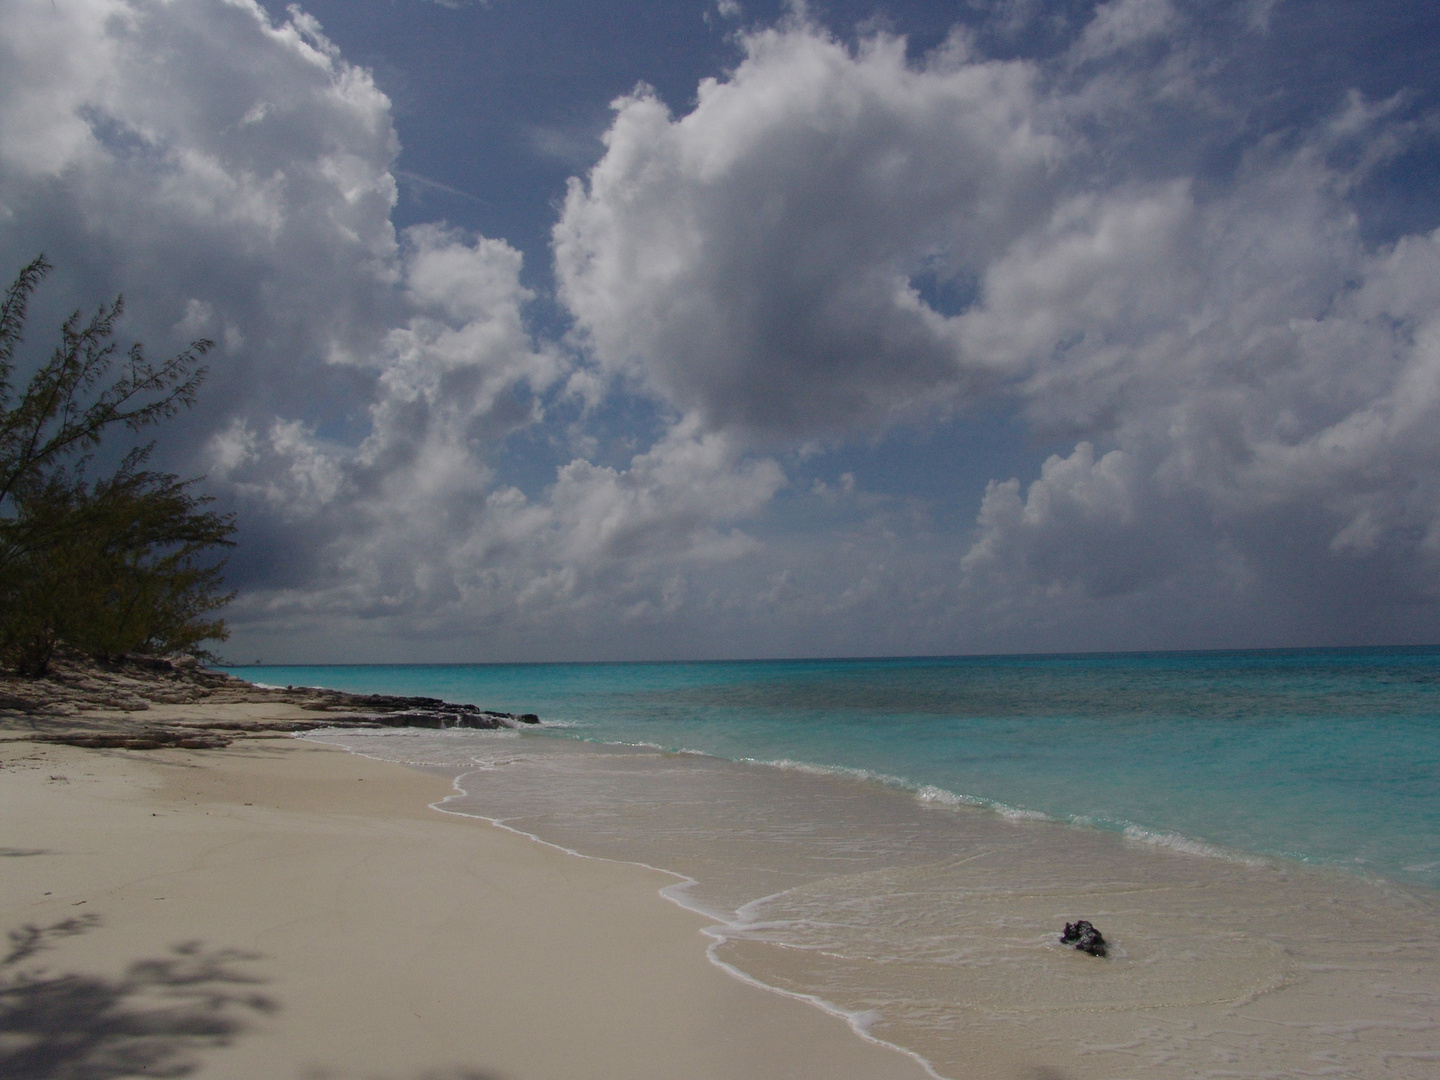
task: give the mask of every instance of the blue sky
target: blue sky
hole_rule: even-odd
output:
[[[1431,642],[1440,639],[1440,78],[1440,19],[1427,4],[1314,0],[761,4],[318,1],[294,7],[248,0],[65,0],[6,5],[0,22],[0,251],[15,268],[41,249],[58,265],[36,307],[35,328],[123,290],[130,304],[126,332],[162,352],[203,334],[218,342],[203,400],[162,439],[159,454],[241,516],[231,654],[289,661],[603,659],[1028,651]]]

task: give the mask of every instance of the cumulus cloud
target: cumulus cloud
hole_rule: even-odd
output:
[[[1081,432],[1114,447],[1098,459],[1087,441],[1068,458],[1052,457],[1021,499],[1019,482],[992,485],[979,518],[980,536],[965,562],[973,581],[990,574],[1039,586],[1064,582],[1096,591],[1141,589],[1158,577],[1205,576],[1220,552],[1252,569],[1236,586],[1269,603],[1302,607],[1317,632],[1334,634],[1387,610],[1432,605],[1440,502],[1432,478],[1440,461],[1434,369],[1440,316],[1436,235],[1408,236],[1377,251],[1366,250],[1345,195],[1350,177],[1325,161],[1328,134],[1282,156],[1258,152],[1229,190],[1203,200],[1186,184],[1065,201],[1049,223],[988,269],[982,302],[964,317],[969,331],[1032,371],[1019,389],[1033,422],[1045,429]]]
[[[369,622],[399,637],[443,626],[464,634],[494,619],[559,618],[565,609],[643,612],[675,604],[674,567],[733,559],[756,545],[738,528],[784,483],[778,465],[744,457],[724,439],[683,421],[622,469],[576,459],[533,499],[496,478],[492,456],[507,437],[544,420],[547,396],[586,381],[563,350],[532,335],[525,316],[533,294],[520,283],[522,255],[506,243],[429,223],[397,235],[391,221],[397,141],[387,97],[298,8],[277,23],[253,0],[91,0],[63,5],[9,5],[0,15],[0,216],[6,221],[3,249],[13,264],[43,248],[60,267],[57,285],[85,303],[123,289],[131,299],[126,330],[158,351],[204,334],[221,343],[200,409],[160,447],[176,469],[209,472],[211,488],[240,510],[244,531],[231,576],[243,593],[231,616],[242,629],[333,634]]]
[[[704,83],[693,111],[676,118],[645,87],[618,101],[605,156],[584,181],[574,180],[554,238],[561,290],[596,361],[712,427],[760,445],[818,437],[842,440],[987,396],[1011,401],[1040,436],[1076,438],[1074,453],[1053,456],[1032,481],[999,478],[989,488],[950,599],[959,636],[979,612],[1053,617],[1062,598],[1090,618],[1097,600],[1169,595],[1207,581],[1194,603],[1254,614],[1285,635],[1335,638],[1364,624],[1370,634],[1402,605],[1406,634],[1433,633],[1437,523],[1434,354],[1440,298],[1432,265],[1436,236],[1412,235],[1378,248],[1365,242],[1355,201],[1358,185],[1415,133],[1391,116],[1398,102],[1338,101],[1328,119],[1299,134],[1251,140],[1231,171],[1206,175],[1122,155],[1169,119],[1172,140],[1244,122],[1218,76],[1224,65],[1187,11],[1166,0],[1117,0],[1097,6],[1066,52],[1047,62],[983,60],[960,35],[919,61],[882,35],[850,48],[803,20],[747,36],[744,59],[725,80]]]
[[[1089,60],[1110,56],[1126,48],[1170,34],[1178,27],[1179,14],[1169,0],[1111,0],[1097,7],[1072,52],[1077,60]]]
[[[989,356],[963,351],[952,315],[925,299],[918,278],[964,289],[1047,204],[1055,160],[1064,150],[1030,64],[973,60],[959,37],[919,67],[907,62],[904,41],[877,35],[855,53],[814,26],[760,30],[744,38],[746,56],[729,78],[702,82],[695,109],[679,119],[645,86],[617,102],[604,156],[585,181],[573,180],[554,237],[558,281],[584,341],[600,365],[700,416],[706,425],[770,441],[842,435],[923,413],[995,382],[998,373]]]
[[[253,2],[174,4],[81,0],[67,5],[9,4],[0,15],[7,58],[0,66],[0,206],[7,221],[5,251],[16,254],[45,250],[61,270],[56,283],[87,307],[104,295],[127,291],[132,324],[157,351],[199,331],[245,357],[216,365],[207,408],[268,393],[272,401],[316,396],[328,380],[314,361],[365,350],[375,323],[396,307],[391,284],[398,247],[389,216],[396,189],[387,167],[398,149],[386,99],[365,72],[347,64],[305,15],[275,26]]]
[[[1070,28],[1067,45],[1042,57],[993,60],[964,28],[924,56],[882,32],[848,43],[804,16],[742,33],[736,67],[704,83],[683,115],[644,86],[618,100],[600,161],[570,184],[552,234],[555,283],[575,325],[563,342],[536,334],[516,248],[436,223],[395,231],[397,137],[389,99],[299,9],[276,21],[252,0],[76,0],[0,8],[0,248],[14,265],[43,248],[62,269],[55,286],[71,304],[129,292],[130,332],[160,351],[203,334],[221,342],[201,408],[184,420],[169,459],[243,511],[236,626],[305,655],[359,655],[347,642],[457,643],[504,641],[507,656],[908,651],[1419,639],[1440,631],[1434,576],[1440,549],[1440,233],[1366,239],[1359,196],[1366,178],[1422,133],[1397,100],[1339,99],[1321,122],[1268,132],[1227,89],[1221,47],[1184,0],[1109,0]],[[1007,414],[1058,451],[1030,474],[993,476],[974,522],[958,531],[935,500],[883,490],[863,452],[888,432],[964,425],[975,408]],[[516,485],[502,464],[520,437],[573,446],[547,482]],[[613,414],[632,406],[657,420],[612,439]],[[1234,18],[1234,33],[1268,32],[1253,3]],[[1017,27],[1035,4],[1006,7]],[[853,452],[829,472],[826,452]]]

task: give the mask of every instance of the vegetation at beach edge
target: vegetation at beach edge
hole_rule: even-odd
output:
[[[0,665],[27,675],[44,675],[57,648],[67,647],[104,662],[130,653],[164,654],[199,651],[200,643],[226,639],[227,629],[215,613],[234,596],[223,591],[223,549],[233,545],[234,517],[207,509],[210,499],[193,491],[197,481],[148,468],[154,442],[133,445],[112,470],[97,476],[96,452],[106,440],[151,428],[191,405],[206,372],[200,361],[213,344],[203,338],[167,361],[151,363],[138,342],[121,354],[113,338],[123,311],[123,297],[101,307],[87,320],[78,310],[61,326],[59,343],[18,394],[12,384],[29,298],[51,267],[42,254],[22,269],[5,293],[0,309]]]

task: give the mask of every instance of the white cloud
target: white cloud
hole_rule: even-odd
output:
[[[131,322],[156,351],[175,345],[194,303],[204,305],[216,330],[251,349],[243,365],[216,364],[214,382],[227,402],[251,396],[244,383],[265,382],[281,397],[313,392],[300,376],[309,360],[366,340],[389,305],[397,246],[389,215],[396,192],[388,167],[398,148],[386,99],[366,73],[347,64],[305,16],[277,26],[250,0],[172,4],[134,0],[78,0],[62,5],[7,5],[0,14],[0,37],[17,63],[0,63],[0,200],[16,214],[4,247],[13,260],[43,249],[62,270],[57,280],[88,307],[104,295],[127,291]]]
[[[1325,124],[1259,139],[1238,123],[1241,164],[1204,175],[1146,145],[1171,117],[1223,125],[1231,105],[1183,3],[1119,0],[1100,6],[1069,52],[1049,60],[987,61],[965,33],[918,60],[883,34],[849,47],[801,18],[748,35],[736,70],[701,85],[694,108],[678,117],[644,87],[619,100],[599,164],[571,185],[553,237],[559,295],[577,320],[572,342],[537,340],[519,250],[434,223],[395,233],[397,139],[388,98],[301,13],[275,24],[253,0],[77,0],[0,7],[0,248],[13,266],[46,249],[67,303],[129,292],[129,332],[161,352],[202,333],[222,342],[199,410],[175,428],[174,468],[206,469],[246,523],[234,570],[244,590],[233,617],[253,641],[351,641],[506,642],[507,655],[853,652],[1332,640],[1351,634],[1422,636],[1440,627],[1434,581],[1440,527],[1440,233],[1367,243],[1355,209],[1359,182],[1413,139],[1399,102],[1350,97]],[[1067,445],[1031,475],[994,477],[971,533],[960,537],[926,499],[889,493],[864,456],[866,441],[901,424],[954,423],[974,403],[1015,411],[1037,436]],[[510,484],[502,456],[517,434],[573,447],[548,483]],[[629,429],[618,451],[604,411],[637,393],[659,411],[654,434]],[[833,468],[823,448],[849,442],[858,455]]]
[[[1115,447],[1097,460],[1088,441],[1067,459],[1052,458],[1022,498],[1017,480],[990,487],[966,566],[974,585],[987,575],[1041,588],[1063,583],[1092,595],[1145,589],[1164,579],[1203,580],[1220,554],[1251,567],[1248,599],[1317,610],[1315,631],[1343,633],[1343,618],[1363,624],[1385,606],[1434,602],[1435,536],[1440,534],[1440,486],[1431,480],[1440,464],[1440,284],[1440,236],[1410,236],[1376,252],[1367,251],[1344,195],[1348,181],[1308,145],[1289,155],[1257,156],[1233,187],[1204,201],[1180,184],[1061,203],[1049,225],[989,268],[981,304],[965,316],[966,330],[1034,372],[1019,389],[1035,422],[1052,430],[1078,431]],[[1031,602],[1017,587],[1015,604]]]
[[[758,546],[735,526],[759,511],[785,479],[775,463],[748,459],[725,440],[684,422],[621,470],[576,460],[560,471],[550,492],[533,500],[497,480],[491,457],[503,438],[544,418],[546,395],[564,386],[597,400],[599,385],[553,344],[534,341],[523,314],[533,295],[520,284],[522,255],[504,242],[424,224],[397,236],[391,223],[397,143],[388,102],[365,71],[349,64],[302,11],[277,25],[251,0],[93,0],[62,5],[10,5],[0,12],[0,37],[13,60],[0,71],[0,201],[15,214],[2,248],[14,265],[43,247],[59,267],[56,284],[89,302],[124,288],[130,299],[127,329],[157,352],[203,334],[221,341],[199,411],[161,445],[174,468],[210,471],[211,486],[239,507],[246,532],[233,565],[243,592],[232,618],[255,632],[371,621],[403,637],[443,623],[466,633],[492,617],[561,619],[567,609],[673,613],[685,590],[673,567],[734,559]]]
[[[919,63],[881,36],[852,51],[805,23],[750,36],[744,60],[726,81],[705,83],[693,111],[676,118],[644,88],[618,102],[604,160],[572,188],[555,236],[562,291],[596,360],[713,428],[763,443],[852,437],[984,394],[1008,394],[1040,434],[1079,439],[1074,454],[1053,456],[1033,482],[992,483],[961,569],[950,625],[960,631],[968,608],[1062,621],[1102,600],[1132,605],[1131,626],[1158,624],[1145,599],[1186,594],[1197,607],[1173,614],[1173,626],[1251,607],[1257,625],[1323,636],[1383,624],[1387,604],[1430,603],[1440,527],[1435,349],[1440,337],[1434,236],[1411,236],[1378,251],[1365,244],[1353,200],[1358,180],[1407,145],[1415,130],[1393,118],[1399,99],[1375,104],[1353,93],[1331,119],[1298,136],[1253,141],[1238,168],[1223,178],[1120,168],[1108,155],[1156,132],[1158,110],[1190,109],[1202,129],[1228,114],[1216,63],[1177,8],[1164,0],[1120,0],[1099,6],[1071,50],[1052,65],[982,62],[959,39]],[[956,311],[935,309],[919,292],[936,280],[972,284]]]
[[[1018,480],[990,483],[979,514],[980,537],[961,561],[962,572],[984,592],[1006,594],[1008,604],[1023,605],[1076,590],[1088,596],[1108,596],[1150,585],[1174,569],[1172,558],[1177,537],[1144,503],[1149,495],[1135,461],[1122,450],[1112,450],[1097,459],[1092,445],[1082,441],[1069,457],[1051,456],[1022,498]]]
[[[961,350],[953,320],[927,302],[912,284],[920,276],[964,284],[1044,209],[1060,144],[1029,63],[970,62],[948,49],[919,69],[907,62],[902,40],[870,38],[857,55],[813,26],[758,32],[745,38],[746,57],[729,79],[702,82],[695,110],[678,119],[645,87],[618,102],[604,157],[583,182],[573,181],[554,237],[561,292],[597,362],[702,418],[708,426],[781,442],[877,427],[942,406],[995,380],[991,358]]]
[[[1179,14],[1169,0],[1110,0],[1097,6],[1075,47],[1076,58],[1085,60],[1102,59],[1129,47],[1171,34],[1179,27]]]
[[[325,619],[352,627],[354,620],[380,620],[384,630],[460,634],[470,637],[497,620],[517,633],[587,634],[602,642],[615,621],[646,624],[675,615],[684,602],[687,569],[726,563],[758,551],[762,545],[735,526],[763,508],[785,481],[775,462],[742,460],[721,436],[699,434],[692,422],[683,422],[652,448],[620,470],[577,459],[558,471],[556,482],[538,499],[470,472],[467,490],[465,469],[474,459],[432,451],[412,467],[391,470],[373,495],[347,501],[344,512],[364,518],[365,527],[348,527],[336,549],[336,572],[301,589],[255,591],[240,600],[240,612],[292,631]],[[287,506],[302,497],[309,482],[305,455],[286,447],[293,492]],[[217,464],[236,440],[234,433],[211,448]],[[310,517],[322,517],[324,507],[312,504]]]

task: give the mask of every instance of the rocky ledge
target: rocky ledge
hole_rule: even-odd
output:
[[[262,687],[227,674],[206,669],[193,658],[128,657],[112,664],[98,664],[74,655],[61,654],[43,679],[0,674],[0,731],[12,737],[104,748],[149,749],[168,747],[217,750],[237,738],[263,738],[333,726],[501,729],[541,723],[535,714],[513,714],[433,698],[351,693],[308,687]],[[188,706],[196,706],[195,715],[185,715]],[[316,715],[312,718],[295,715],[297,711]]]

